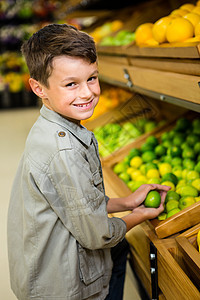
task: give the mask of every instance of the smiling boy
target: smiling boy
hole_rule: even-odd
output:
[[[111,299],[115,300],[123,298],[123,280],[113,285],[113,276],[114,272],[112,250],[123,242],[126,232],[131,228],[145,220],[156,217],[162,212],[164,200],[169,187],[158,185],[144,185],[135,192],[127,197],[114,199],[109,199],[105,193],[97,142],[93,134],[80,124],[81,120],[91,117],[98,102],[100,93],[96,51],[94,43],[90,36],[69,25],[52,24],[45,27],[33,35],[22,47],[30,73],[30,85],[34,93],[42,99],[43,105],[40,111],[40,116],[33,126],[28,136],[24,150],[13,185],[8,214],[8,250],[10,270],[11,286],[18,299],[23,300],[51,300]],[[148,192],[153,189],[158,189],[161,195],[162,201],[158,209],[146,208],[142,204]],[[108,213],[127,210],[131,211],[128,215],[122,218],[109,218]],[[111,287],[120,287],[120,292],[115,295]]]

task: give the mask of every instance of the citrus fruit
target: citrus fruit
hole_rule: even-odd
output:
[[[141,157],[140,156],[136,156],[132,158],[130,162],[130,166],[135,168],[139,168],[142,164],[143,162]]]
[[[163,141],[162,145],[167,148],[171,147],[172,145],[173,147],[173,142],[171,140],[167,139]]]
[[[198,161],[198,162],[194,168],[194,170],[195,170],[200,173],[200,161]]]
[[[173,182],[169,181],[165,181],[161,183],[161,185],[170,186],[172,191],[175,191],[175,186]]]
[[[135,170],[134,171],[130,173],[130,176],[132,180],[136,180],[137,177],[142,175],[141,171],[137,169]]]
[[[174,174],[170,172],[169,173],[165,173],[162,177],[161,182],[167,181],[171,181],[174,185],[177,185],[178,181],[178,180],[175,174]]]
[[[194,180],[199,178],[200,177],[199,172],[198,172],[194,170],[188,170],[187,175],[186,173],[186,178],[187,182],[189,180]]]
[[[177,17],[181,17],[188,13],[188,10],[180,9],[181,8],[177,9],[176,9],[171,12],[171,16]]]
[[[168,191],[166,195],[165,202],[167,202],[171,200],[174,200],[179,201],[180,197],[180,195],[174,191],[170,191],[172,190]]]
[[[181,186],[176,189],[176,192],[182,196],[182,197],[184,196],[188,196],[197,197],[198,195],[198,191],[195,187],[188,185],[184,185],[186,186]]]
[[[193,10],[191,11],[194,13],[200,14],[200,7],[199,6],[195,6]]]
[[[123,181],[127,183],[130,179],[129,173],[128,175],[126,172],[123,172],[119,174],[119,178],[123,180]]]
[[[181,210],[185,208],[190,206],[195,203],[195,198],[191,196],[185,196],[187,197],[182,197],[179,201],[179,207]]]
[[[153,145],[155,147],[157,144],[158,146],[158,139],[154,136],[152,135],[148,137],[147,136],[146,143]]]
[[[168,218],[181,211],[180,210],[179,208],[176,208],[167,213],[167,217],[165,218]]]
[[[200,142],[197,142],[194,146],[194,150],[195,154],[199,154],[200,152]]]
[[[178,146],[171,146],[173,147],[169,147],[167,151],[167,154],[171,156],[172,157],[180,157],[182,153],[182,151],[180,147]]]
[[[181,9],[189,11],[192,11],[195,7],[196,6],[190,3],[187,3],[182,5],[181,4],[180,9]]]
[[[144,203],[145,207],[149,207],[156,208],[160,206],[161,201],[161,197],[159,193],[160,192],[154,191],[150,191],[147,195],[145,201],[144,199]]]
[[[159,214],[158,216],[158,220],[160,220],[161,221],[166,219],[167,215],[167,214],[163,212],[164,213]]]
[[[152,131],[155,127],[156,129],[156,122],[154,121],[149,121],[145,124],[144,129],[145,133]]]
[[[114,166],[113,171],[117,174],[119,174],[125,171],[127,167],[127,164],[123,162],[120,162],[118,163]]]
[[[136,176],[135,181],[144,181],[142,182],[147,183],[147,177],[143,175],[141,175],[137,177]]]
[[[179,204],[179,201],[175,200],[169,200],[166,204],[165,209],[166,207],[166,211],[167,213],[172,210],[176,208],[178,208]]]
[[[174,157],[173,159],[172,157],[171,164],[173,167],[176,166],[181,166],[182,164],[182,159],[179,157]]]
[[[142,159],[144,162],[148,162],[153,161],[156,157],[155,153],[152,151],[147,151],[142,154]]]
[[[134,148],[130,150],[128,156],[130,159],[136,156],[139,156],[140,154],[140,150],[136,148]]]
[[[145,142],[145,144],[144,142],[141,146],[141,150],[143,153],[147,151],[153,151],[154,147],[154,145],[150,143]]]
[[[139,168],[139,169],[144,176],[146,173],[146,165],[144,162]]]
[[[197,189],[199,192],[200,190],[200,178],[196,178],[198,179],[194,179],[191,184],[191,185]]]
[[[158,170],[156,169],[149,169],[146,174],[147,178],[160,178],[160,174]]]
[[[152,30],[153,24],[151,23],[146,23],[139,25],[136,30],[135,33],[135,39],[136,43],[138,46],[146,43],[146,41],[152,38],[153,38]]]
[[[182,135],[183,134],[179,135],[178,134],[174,136],[173,141],[173,145],[177,146],[181,146],[182,144],[185,140],[184,136]]]
[[[168,163],[164,163],[166,162],[162,163],[159,165],[159,171],[161,175],[162,176],[167,173],[170,173],[172,169],[171,165]]]
[[[146,182],[149,184],[160,184],[160,178],[151,178]]]
[[[198,197],[194,197],[195,201],[196,202],[200,201],[200,196]]]
[[[176,122],[175,129],[176,131],[180,131],[183,132],[189,128],[190,126],[190,121],[188,119],[184,118],[179,118]]]
[[[190,21],[194,27],[200,22],[200,14],[197,14],[193,12],[191,12],[187,14],[182,17]]]
[[[199,36],[200,34],[200,21],[195,27],[194,31],[195,31],[194,35],[195,33],[195,36]]]
[[[173,17],[167,16],[165,17],[163,17],[156,21],[153,26],[152,31],[154,39],[159,43],[163,43],[167,41],[166,37],[166,33],[167,27],[170,22],[172,18]]]
[[[195,167],[195,161],[189,158],[184,158],[186,159],[183,159],[182,163],[184,168],[188,169],[189,170],[193,170]]]
[[[166,154],[166,148],[162,145],[161,144],[157,145],[154,149],[154,151],[157,157],[158,156],[160,157]]]
[[[158,169],[158,168],[157,164],[151,161],[152,162],[147,162],[146,165],[146,172],[151,169]]]
[[[187,39],[193,37],[194,32],[194,28],[190,21],[181,17],[177,17],[179,18],[172,19],[167,28],[166,35],[167,40],[169,43],[178,42],[182,42]]]
[[[132,172],[136,170],[136,168],[130,167],[129,166],[126,170],[126,173],[130,175]]]
[[[167,132],[162,133],[161,136],[161,141],[164,141],[169,139],[169,132],[165,131]]]
[[[127,185],[132,192],[136,191],[143,183],[144,185],[144,182],[134,181],[129,181],[127,184]]]
[[[198,141],[199,143],[199,136],[195,134],[191,134],[187,136],[186,141],[188,144],[188,145],[193,147]]]

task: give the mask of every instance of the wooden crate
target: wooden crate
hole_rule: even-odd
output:
[[[176,238],[177,243],[180,251],[181,253],[181,262],[182,268],[188,272],[192,281],[193,281],[200,291],[200,254],[197,247],[197,234],[200,229],[200,223],[197,224],[197,225],[184,232],[178,236]]]
[[[164,238],[180,232],[195,225],[199,223],[200,209],[200,201],[182,210],[178,213],[165,220],[161,221],[156,219],[149,221],[153,226],[155,232],[158,238]],[[127,156],[131,148],[140,148],[147,138],[143,136],[140,137],[134,142],[126,146],[119,150],[117,156],[112,156],[108,161],[104,162],[103,167],[103,171],[106,191],[109,190],[114,191],[115,195],[119,197],[123,197],[127,196],[131,194],[131,192],[127,185],[114,173],[113,168],[115,164],[123,160],[125,156]],[[171,122],[168,126],[155,133],[155,137],[159,138],[163,132],[167,131],[173,128],[176,122]],[[189,112],[185,114],[192,118],[194,116],[192,112]]]

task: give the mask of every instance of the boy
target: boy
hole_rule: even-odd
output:
[[[34,299],[39,300],[54,300],[106,299],[116,299],[109,288],[114,283],[110,280],[112,271],[112,261],[110,251],[123,240],[126,232],[134,226],[149,218],[155,218],[163,209],[164,198],[169,187],[158,185],[145,185],[128,197],[117,199],[110,199],[105,195],[101,168],[96,141],[93,134],[81,125],[80,121],[91,116],[98,101],[100,93],[95,45],[91,37],[71,26],[53,24],[45,27],[33,35],[22,47],[22,51],[25,56],[31,77],[29,82],[34,93],[41,98],[43,103],[40,116],[32,128],[27,139],[24,153],[19,166],[13,186],[8,215],[8,249],[12,290],[20,300]],[[147,194],[152,189],[159,189],[163,201],[158,209],[148,209],[141,205]],[[130,210],[133,212],[123,218],[108,218],[107,213]]]

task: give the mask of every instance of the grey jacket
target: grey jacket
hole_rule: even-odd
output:
[[[125,237],[126,225],[120,218],[108,218],[106,208],[106,201],[110,201],[105,195],[101,166],[98,154],[97,143],[92,132],[65,119],[56,113],[43,106],[41,110],[41,114],[31,130],[27,139],[25,149],[13,185],[8,214],[8,250],[11,286],[16,296],[21,300],[60,300],[105,299],[108,292],[109,282],[112,270],[112,263],[109,249],[114,246]]]

